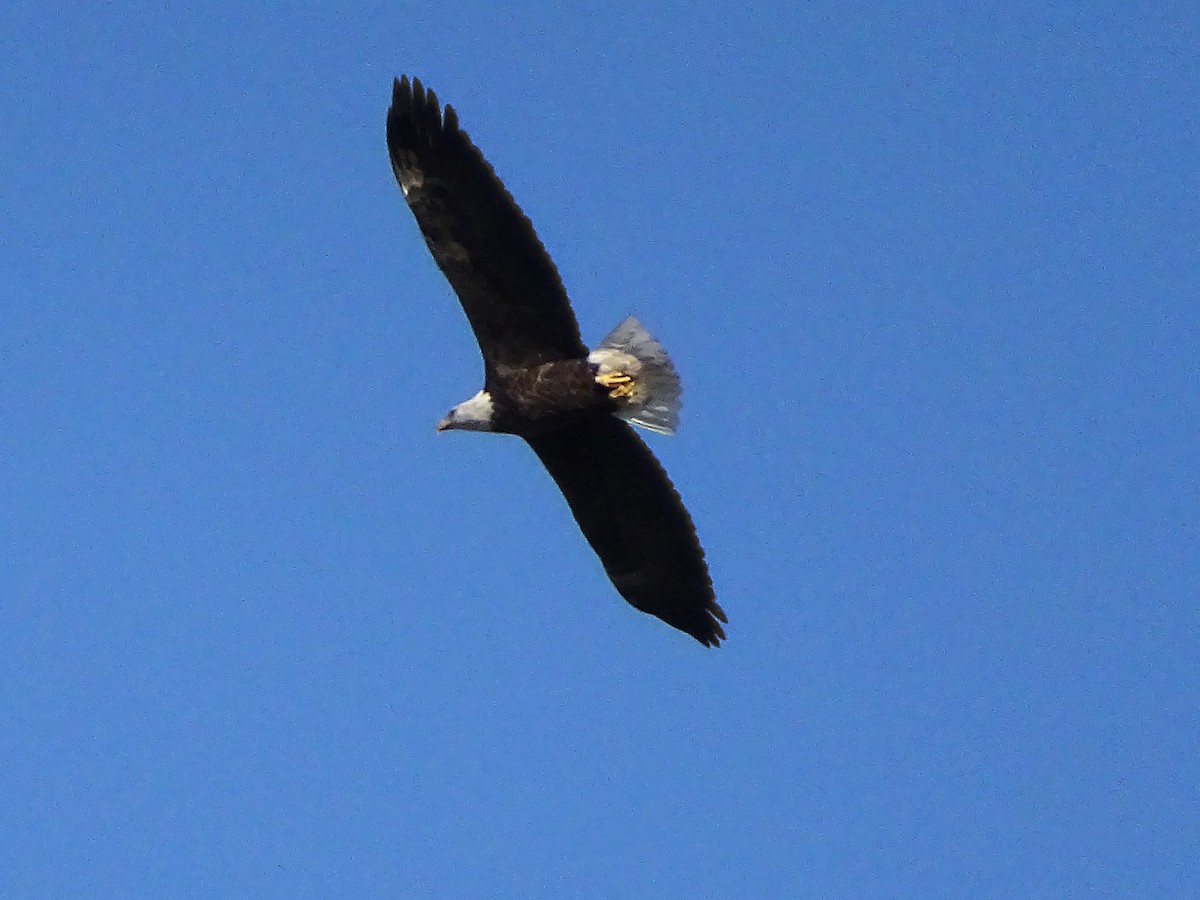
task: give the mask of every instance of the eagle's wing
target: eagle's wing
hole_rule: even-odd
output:
[[[609,415],[600,415],[526,438],[562,491],[582,531],[600,559],[615,587],[632,605],[689,634],[705,645],[717,645],[725,636],[720,624],[728,620],[716,601],[705,561],[691,518],[661,465],[629,425]]]
[[[487,365],[531,366],[552,360],[583,357],[587,353],[558,272],[530,223],[482,155],[458,126],[457,115],[449,104],[442,115],[435,92],[406,77],[395,81],[387,121],[387,142],[394,173],[432,255],[461,300]]]

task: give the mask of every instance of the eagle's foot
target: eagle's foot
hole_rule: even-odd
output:
[[[636,389],[636,382],[632,377],[624,373],[618,371],[598,374],[595,377],[596,384],[609,389],[609,397],[615,400],[630,397]]]

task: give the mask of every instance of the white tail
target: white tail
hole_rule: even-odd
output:
[[[589,355],[588,360],[599,367],[598,376],[617,374],[629,376],[632,380],[631,388],[620,397],[615,415],[625,420],[660,434],[672,434],[677,426],[681,390],[680,379],[665,350],[632,315],[619,324]]]

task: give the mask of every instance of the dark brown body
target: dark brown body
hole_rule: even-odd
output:
[[[496,405],[492,430],[519,435],[527,438],[574,422],[581,416],[612,412],[617,405],[609,396],[607,390],[595,382],[596,367],[585,358],[550,362],[526,368],[497,365],[488,374],[484,385]]]

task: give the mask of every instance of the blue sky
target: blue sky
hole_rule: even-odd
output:
[[[332,897],[1186,897],[1199,877],[1200,239],[1199,14],[1191,4],[830,4],[269,4],[211,13],[165,4],[58,7],[12,0],[0,12],[0,212],[0,760],[0,893],[7,897],[127,896]],[[479,356],[458,305],[427,253],[391,176],[383,138],[392,77],[417,74],[447,100],[532,219],[563,274],[587,341],[635,312],[672,352],[685,380],[685,415],[677,437],[649,439],[693,511],[730,624],[728,643],[710,652],[618,598],[535,458],[515,438],[433,433],[437,418],[480,386]]]

